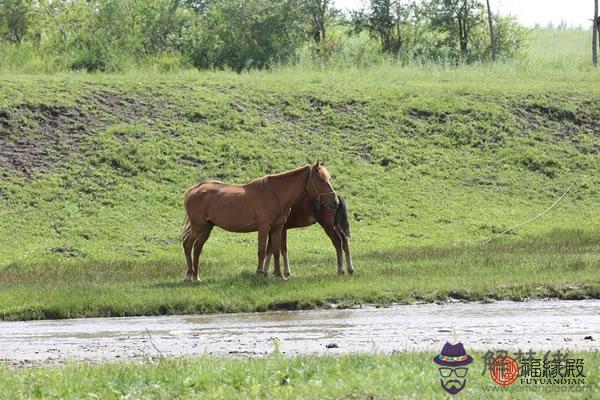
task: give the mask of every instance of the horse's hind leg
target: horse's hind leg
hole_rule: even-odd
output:
[[[199,281],[199,258],[204,244],[209,237],[211,232],[214,225],[209,223],[203,226],[199,229],[199,233],[197,238],[194,243],[193,252],[193,272],[192,281]]]
[[[186,278],[184,279],[187,281],[191,281],[193,276],[192,253],[194,242],[197,236],[197,232],[191,230],[183,242],[183,246],[187,264]]]
[[[267,248],[267,257],[265,267],[265,273],[268,274],[268,270],[271,256],[273,255],[274,251],[272,236],[273,236],[273,231],[270,231],[269,238]],[[280,265],[277,263],[275,263],[274,270],[274,275],[278,276],[282,276]],[[286,255],[284,255],[284,271],[286,267],[287,269]],[[281,250],[283,253],[283,237],[280,241]],[[283,230],[281,236],[285,235],[284,234],[285,230]]]
[[[349,247],[349,241],[347,237],[342,233],[340,233],[340,236],[343,247],[345,253],[347,265],[347,269],[348,273],[352,274],[354,271],[352,260]]]
[[[321,225],[330,239],[334,247],[336,252],[337,262],[337,270],[338,274],[343,274],[345,273],[344,269],[342,249],[342,241],[338,233],[332,224]]]
[[[286,277],[290,276],[287,255],[286,232],[285,228],[282,232],[281,250],[283,255],[284,261],[284,276]],[[265,261],[263,269],[264,274],[268,276],[269,270],[270,262],[273,255],[273,246],[272,241],[271,234],[270,232],[267,244],[267,248]],[[276,266],[274,269],[274,274],[281,277],[281,270]]]
[[[274,262],[274,273],[275,275],[285,279],[286,277],[281,273],[280,264],[281,243],[282,237],[282,230],[284,226],[280,225],[273,228],[270,232],[270,240],[273,254]]]

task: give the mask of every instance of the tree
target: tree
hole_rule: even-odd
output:
[[[496,39],[496,35],[494,30],[493,21],[490,4],[490,0],[486,0],[487,5],[488,21],[489,28],[490,34],[491,45],[492,57],[492,61],[496,62],[497,56]]]
[[[0,33],[5,40],[13,43],[20,44],[28,30],[29,22],[29,16],[32,6],[30,0],[2,0],[0,3]]]
[[[136,12],[141,18],[140,29],[142,49],[145,54],[155,54],[168,51],[173,50],[172,39],[180,37],[182,27],[185,26],[188,16],[184,7],[181,5],[180,0],[147,0],[142,3],[144,6],[137,5],[138,9]]]
[[[469,53],[468,49],[470,33],[474,27],[481,23],[481,14],[482,4],[477,0],[432,0],[432,6],[434,14],[432,20],[433,26],[446,32],[450,35],[448,41],[450,45],[454,44],[458,42],[460,50],[460,58],[463,60],[468,60]]]
[[[367,10],[361,10],[352,14],[352,20],[355,32],[359,32],[363,30],[367,30],[371,36],[378,38],[383,52],[397,54],[402,46],[401,28],[407,8],[398,0],[371,0]]]
[[[305,21],[297,0],[222,0],[210,3],[195,25],[186,29],[183,34],[183,50],[197,68],[230,68],[238,72],[247,69],[267,68],[275,63],[284,62],[293,57],[299,44],[306,38]]]
[[[303,7],[310,19],[310,34],[316,45],[322,44],[325,40],[327,18],[331,11],[331,0],[303,0],[302,3]]]

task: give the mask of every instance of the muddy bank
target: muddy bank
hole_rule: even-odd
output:
[[[137,359],[149,356],[187,356],[204,354],[238,356],[262,356],[270,354],[277,347],[287,355],[312,354],[334,354],[359,352],[438,351],[445,341],[462,341],[469,350],[505,349],[510,350],[545,350],[564,349],[588,351],[600,349],[600,300],[578,301],[534,301],[518,303],[514,302],[400,305],[384,308],[367,307],[341,310],[289,311],[243,314],[116,318],[101,318],[46,321],[0,322],[0,358],[16,366],[71,360],[80,360],[94,362]]]

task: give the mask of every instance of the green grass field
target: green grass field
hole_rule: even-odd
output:
[[[325,356],[288,358],[276,355],[260,359],[228,359],[211,357],[150,361],[134,364],[107,364],[95,366],[76,364],[58,367],[33,368],[16,370],[0,366],[0,397],[13,399],[36,398],[78,399],[83,398],[122,399],[148,399],[198,398],[209,399],[269,398],[370,399],[407,398],[432,399],[444,398],[445,394],[440,385],[438,372],[430,353],[402,353],[389,356],[378,355]],[[596,353],[583,353],[570,355],[584,360],[585,386],[576,386],[569,392],[561,392],[560,387],[525,385],[518,382],[508,387],[514,391],[501,392],[488,373],[482,373],[484,369],[483,354],[477,352],[468,372],[466,387],[457,396],[463,399],[563,399],[567,394],[569,399],[591,399],[600,391],[600,356]],[[539,391],[524,391],[533,388]]]
[[[373,68],[297,66],[247,73],[181,71],[167,75],[135,70],[121,75],[86,74],[24,75],[12,60],[0,62],[0,250],[0,320],[250,311],[323,307],[357,304],[447,300],[524,299],[529,297],[600,298],[600,73],[590,67],[590,32],[532,30],[523,56],[508,64],[459,66],[400,66],[386,58]],[[17,369],[0,362],[0,398],[112,399],[233,398],[318,398],[331,399],[444,398],[432,354],[412,353],[287,358],[276,352],[267,358],[249,359],[207,357],[95,365],[76,363]],[[202,254],[202,284],[184,284],[184,259],[178,238],[183,216],[182,197],[185,189],[198,181],[214,178],[238,183],[325,158],[335,186],[349,203],[355,276],[337,276],[333,248],[318,226],[289,232],[292,279],[256,278],[256,234],[232,234],[215,229]],[[466,387],[457,397],[468,399],[565,399],[564,391],[499,392],[488,375],[482,375],[483,354],[475,352]],[[591,352],[577,354],[585,360],[587,390],[567,392],[570,399],[590,399],[600,392],[600,355]],[[487,244],[485,240],[540,213],[574,185],[561,202],[541,218]],[[44,61],[35,59],[23,68],[37,71]]]
[[[542,37],[531,41],[531,62],[449,68],[440,66],[406,67],[382,65],[368,69],[322,69],[295,67],[239,75],[225,72],[186,72],[168,75],[133,73],[118,75],[59,74],[50,76],[10,74],[0,77],[0,319],[18,319],[306,308],[339,304],[425,300],[546,297],[575,298],[600,297],[600,202],[600,73],[577,62],[547,65],[540,62]],[[183,217],[182,196],[186,187],[209,178],[241,183],[262,175],[289,169],[325,158],[336,188],[348,200],[353,237],[351,242],[357,273],[352,277],[336,276],[333,247],[318,226],[290,232],[291,281],[255,279],[256,234],[230,234],[215,228],[203,252],[202,285],[183,284],[184,258],[178,238]],[[570,192],[555,208],[538,220],[486,245],[483,241],[542,212],[574,184]],[[584,49],[573,46],[582,59]]]

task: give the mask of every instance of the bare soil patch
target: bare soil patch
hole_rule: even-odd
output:
[[[10,108],[0,110],[0,169],[15,170],[28,177],[38,173],[48,172],[55,163],[65,156],[80,144],[85,137],[91,133],[90,129],[95,123],[95,117],[84,113],[75,108],[60,106],[53,106],[42,104],[19,104]]]

